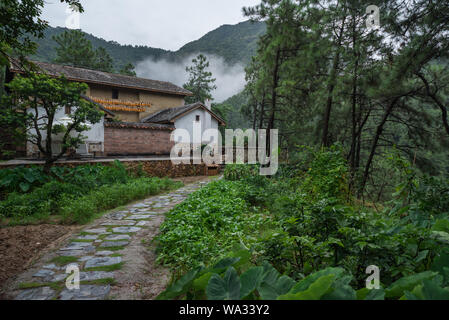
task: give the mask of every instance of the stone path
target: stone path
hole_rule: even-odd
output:
[[[17,285],[10,294],[17,300],[48,300],[52,299],[71,300],[97,300],[134,297],[125,292],[129,283],[141,277],[147,261],[140,262],[143,250],[148,250],[143,244],[148,240],[145,236],[154,236],[157,232],[166,212],[186,199],[188,195],[208,183],[210,179],[188,185],[170,193],[149,198],[120,210],[109,213],[83,229],[80,233],[74,234],[72,238],[61,247],[43,257],[33,267],[18,278]],[[66,273],[68,267],[75,267],[79,269],[80,283],[80,289],[69,290],[66,286],[66,280],[70,273]],[[155,231],[152,235],[151,228]]]

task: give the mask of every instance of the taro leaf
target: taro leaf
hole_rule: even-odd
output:
[[[278,300],[319,300],[330,290],[335,278],[335,274],[330,274],[321,277],[315,281],[309,286],[307,290],[296,293],[289,293],[278,297]]]
[[[31,184],[35,182],[36,181],[36,177],[34,173],[32,172],[34,171],[29,170],[25,172],[23,176],[27,182],[28,181]]]
[[[401,299],[405,298],[407,300],[423,300],[424,298],[422,291],[423,285],[420,284],[414,288],[412,292],[406,291],[405,290],[404,295]]]
[[[341,268],[337,268],[329,267],[328,268],[321,270],[310,275],[305,278],[296,284],[290,292],[291,293],[296,293],[307,290],[311,284],[315,282],[316,280],[325,275],[329,275],[331,274],[335,275],[336,279],[342,276],[345,270]]]
[[[207,296],[209,300],[236,300],[240,299],[240,288],[241,286],[239,277],[234,267],[229,267],[226,272],[222,279],[218,274],[213,274],[208,284],[206,291]]]
[[[199,267],[197,268],[192,270],[186,274],[182,277],[156,298],[158,300],[168,300],[176,298],[185,293],[189,290],[191,284],[198,274],[198,273],[202,271],[203,267]]]
[[[422,293],[425,300],[449,300],[449,291],[446,289],[444,289],[437,285],[434,281],[428,280],[424,280],[423,283]]]
[[[435,258],[431,267],[431,270],[439,272],[444,278],[445,282],[449,281],[449,274],[448,270],[444,270],[449,266],[449,249],[445,248],[440,254],[440,255]]]
[[[212,267],[212,270],[226,269],[227,268],[234,265],[235,263],[239,262],[241,258],[239,257],[228,257],[221,260]]]
[[[247,296],[256,289],[260,285],[263,280],[264,271],[263,267],[252,267],[245,272],[240,276],[241,286],[240,298],[243,298]]]
[[[294,284],[294,280],[286,276],[280,276],[280,273],[272,266],[268,263],[264,261],[263,270],[263,279],[257,289],[262,299],[267,300],[275,300],[278,296],[289,292]]]
[[[19,186],[22,191],[22,192],[26,192],[29,191],[30,187],[30,184],[23,182],[22,181],[19,185]]]
[[[0,185],[3,186],[9,186],[14,179],[14,175],[13,174],[9,174],[4,177],[4,178],[0,180]]]
[[[275,300],[280,296],[285,294],[289,292],[295,283],[294,280],[289,277],[284,275],[278,278],[274,283],[270,283],[263,281],[258,288],[258,292],[263,300]]]
[[[385,293],[384,289],[380,288],[381,289],[371,289],[373,290],[366,289],[369,290],[369,291],[364,300],[384,300],[385,298]]]
[[[356,291],[357,300],[365,300],[365,299],[370,292],[370,290],[366,288],[363,288]]]
[[[435,277],[438,273],[430,271],[423,272],[404,277],[396,281],[392,284],[390,286],[386,291],[386,297],[389,298],[394,297],[398,298],[403,296],[405,290],[409,291],[411,290],[416,286],[423,282],[422,281],[431,279]]]
[[[196,279],[194,280],[193,285],[196,290],[205,290],[207,286],[209,281],[213,274],[212,272],[207,272]]]
[[[347,275],[336,279],[332,285],[332,292],[326,293],[322,298],[322,300],[356,300],[356,292],[349,284],[351,281],[353,277],[351,275]]]

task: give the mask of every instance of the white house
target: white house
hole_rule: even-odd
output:
[[[197,126],[201,129],[199,131],[201,135],[201,144],[207,144],[211,142],[211,137],[204,133],[209,129],[214,129],[218,130],[219,126],[225,125],[225,121],[212,111],[210,102],[206,101],[204,104],[200,102],[163,110],[148,116],[141,120],[143,123],[173,124],[176,129],[185,129],[194,140],[194,126]],[[200,141],[191,141],[194,143],[198,143]]]

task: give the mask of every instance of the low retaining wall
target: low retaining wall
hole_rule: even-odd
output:
[[[120,156],[169,155],[174,143],[170,141],[170,136],[174,128],[171,126],[152,124],[130,123],[115,123],[105,123],[104,130],[104,156]]]
[[[149,176],[160,177],[167,177],[174,178],[192,176],[198,176],[207,175],[207,168],[204,163],[198,164],[182,164],[174,165],[169,158],[155,159],[146,159],[142,158],[140,159],[116,159],[124,164],[126,168],[132,172],[137,172],[141,170],[148,174]],[[82,165],[93,165],[97,164],[112,165],[115,159],[99,159],[95,160],[77,161],[73,160],[61,161],[55,163],[54,166],[65,167],[69,167],[71,168]],[[19,166],[23,166],[27,167],[34,166],[39,166],[43,165],[43,161],[17,161],[13,160],[0,163],[0,169],[9,168],[13,168]]]

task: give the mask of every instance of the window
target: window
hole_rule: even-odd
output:
[[[112,89],[112,99],[118,99],[119,97],[119,91],[116,89]]]
[[[65,106],[65,113],[66,115],[70,115],[71,113],[71,107],[69,106]]]
[[[200,115],[196,115],[196,122],[200,122]]]

